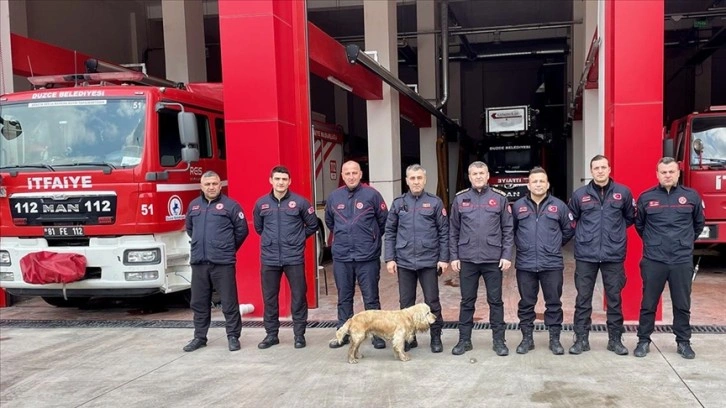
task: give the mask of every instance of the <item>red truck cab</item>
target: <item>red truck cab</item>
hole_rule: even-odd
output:
[[[0,96],[0,286],[13,295],[40,295],[49,303],[59,306],[77,304],[95,296],[140,296],[181,291],[190,288],[189,239],[185,231],[185,214],[188,203],[200,194],[199,184],[202,173],[215,170],[226,187],[225,141],[221,88],[199,85],[182,89],[159,86],[142,86],[135,84],[136,74],[79,74],[67,76],[33,78],[34,85],[46,81],[40,89]],[[37,251],[84,255],[88,264],[81,280],[66,284],[32,284],[24,281],[19,260]]]
[[[714,106],[701,113],[695,112],[674,121],[664,137],[664,156],[672,156],[678,161],[681,172],[680,183],[697,191],[702,198],[705,206],[706,227],[696,242],[695,255],[713,255],[726,254],[726,106]]]

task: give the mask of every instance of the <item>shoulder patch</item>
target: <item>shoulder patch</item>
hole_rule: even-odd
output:
[[[457,196],[464,193],[469,191],[470,189],[471,188],[467,188],[462,190],[461,190],[456,193],[455,195]]]
[[[490,187],[491,190],[501,195],[506,198],[506,193],[503,191],[499,189],[492,187]]]

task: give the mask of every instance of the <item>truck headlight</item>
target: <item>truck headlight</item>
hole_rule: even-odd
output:
[[[157,271],[145,271],[141,272],[125,272],[125,281],[136,281],[157,280],[159,275]]]
[[[1,251],[0,252],[0,266],[10,266],[11,264],[11,260],[9,252],[5,250]]]
[[[124,264],[128,265],[149,264],[157,264],[161,262],[161,252],[159,248],[153,248],[155,249],[131,250],[126,250],[124,253]]]

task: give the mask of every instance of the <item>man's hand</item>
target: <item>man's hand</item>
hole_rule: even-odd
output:
[[[386,265],[387,269],[390,274],[396,274],[397,272],[397,265],[396,261],[388,261]]]
[[[500,259],[499,266],[500,270],[503,272],[509,269],[511,265],[511,261],[504,259]]]
[[[454,272],[459,273],[461,270],[461,264],[460,260],[453,260],[451,263],[451,267]]]
[[[450,263],[446,262],[439,261],[437,264],[437,269],[439,269],[443,271],[447,271],[446,270],[449,266],[449,264]]]

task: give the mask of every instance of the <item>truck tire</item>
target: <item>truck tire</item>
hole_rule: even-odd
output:
[[[42,299],[47,303],[52,306],[65,308],[68,307],[79,307],[83,306],[88,303],[90,298],[86,297],[70,298],[67,300],[61,297],[49,297],[43,296]]]

